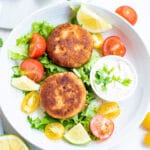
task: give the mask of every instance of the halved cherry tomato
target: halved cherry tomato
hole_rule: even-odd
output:
[[[94,48],[97,49],[101,49],[102,47],[102,46],[104,39],[103,35],[100,33],[96,33],[98,34],[92,34],[92,38],[94,42]]]
[[[146,112],[148,113],[146,114],[144,120],[142,122],[142,127],[147,130],[150,131],[150,112]]]
[[[135,10],[129,6],[122,6],[118,7],[115,11],[115,12],[124,18],[130,23],[133,25],[137,22],[137,14]]]
[[[105,103],[104,103],[100,106],[98,110],[98,114],[99,114],[109,119],[113,119],[117,117],[118,115],[119,117],[120,112],[120,108],[118,104],[115,102],[107,102]]]
[[[46,49],[46,40],[41,35],[37,33],[33,33],[32,36],[30,43],[29,50],[29,57],[33,58],[37,58],[41,56],[45,53]]]
[[[46,124],[45,130],[45,134],[48,138],[53,140],[57,140],[63,137],[65,130],[63,125],[59,123],[55,122],[56,123],[51,123],[47,125]]]
[[[114,130],[114,124],[112,120],[107,119],[100,115],[97,115],[93,117],[90,122],[90,129],[93,135],[98,138],[102,141],[103,141],[109,138],[112,134]]]
[[[39,105],[40,99],[40,97],[38,93],[34,91],[31,92],[26,95],[25,96],[22,102],[21,106],[21,110],[24,112],[28,114],[32,113],[36,110]]]
[[[30,58],[29,58],[25,60],[21,63],[20,67],[24,74],[25,75],[36,82],[40,82],[42,79],[44,75],[44,68],[42,64],[38,61],[34,59]]]
[[[126,49],[123,43],[120,38],[121,37],[115,36],[110,36],[108,37],[104,40],[102,48],[102,52],[104,56],[109,55],[116,55],[124,57],[123,56],[125,55],[126,51]]]
[[[150,147],[150,133],[146,133],[144,139],[144,145]]]

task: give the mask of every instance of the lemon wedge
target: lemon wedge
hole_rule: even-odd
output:
[[[17,78],[12,78],[11,83],[11,85],[18,89],[25,91],[35,91],[39,90],[40,86],[40,85],[36,83],[32,80],[30,79],[26,76],[22,76]]]
[[[103,18],[95,13],[91,10],[86,7],[87,6],[82,5],[81,6],[77,13],[77,20],[80,25],[82,25],[83,28],[92,33],[96,33],[108,31],[108,30],[112,29],[112,25],[109,23]]]
[[[0,150],[29,150],[29,147],[28,146],[22,139],[15,135],[11,135],[10,134],[6,135],[1,135],[0,138]]]
[[[88,144],[91,140],[91,139],[87,132],[84,128],[82,124],[80,123],[78,124],[72,128],[67,132],[66,133],[64,136],[65,139],[69,142],[73,144],[81,145],[84,144]]]

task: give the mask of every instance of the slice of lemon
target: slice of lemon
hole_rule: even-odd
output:
[[[84,128],[80,122],[79,124],[78,124],[72,128],[67,132],[66,133],[64,136],[65,139],[69,142],[73,144],[77,144],[80,145],[89,143],[91,140],[91,139],[87,132]]]
[[[96,33],[108,31],[108,30],[112,29],[112,25],[109,23],[103,18],[95,13],[94,12],[83,5],[82,5],[78,11],[77,14],[77,20],[80,25],[82,25],[82,27],[92,33]]]
[[[0,150],[29,150],[30,148],[28,146],[22,139],[15,135],[9,135],[11,134],[7,135],[1,135],[0,138]]]
[[[25,91],[35,91],[39,90],[40,86],[40,85],[36,83],[32,80],[30,79],[26,76],[22,76],[17,78],[12,78],[11,83],[11,85],[18,89]]]

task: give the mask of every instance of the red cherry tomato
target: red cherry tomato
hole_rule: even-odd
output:
[[[103,43],[102,50],[102,52],[104,56],[109,55],[116,55],[124,57],[123,56],[125,55],[126,51],[126,49],[123,43],[119,37],[117,36],[111,36],[107,38],[106,38]]]
[[[33,33],[32,36],[30,43],[29,50],[29,57],[33,58],[37,58],[41,56],[45,53],[46,49],[46,41],[41,35],[37,33]]]
[[[42,64],[38,61],[34,59],[30,58],[29,58],[25,60],[21,63],[20,67],[24,74],[28,77],[36,82],[40,82],[42,79],[44,75],[44,68]]]
[[[98,138],[102,141],[103,141],[109,138],[112,134],[114,130],[114,124],[112,120],[107,119],[100,115],[97,115],[93,117],[90,122],[90,129],[93,135]]]
[[[137,22],[137,17],[138,19],[136,11],[132,8],[129,6],[122,6],[118,7],[115,11],[115,12],[127,20],[127,21],[133,25]]]

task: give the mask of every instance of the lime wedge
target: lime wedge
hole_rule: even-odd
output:
[[[26,76],[22,76],[17,78],[12,78],[11,83],[11,85],[18,89],[25,91],[35,91],[39,90],[40,86],[40,85],[36,83],[32,80],[30,79]]]
[[[15,135],[9,135],[11,134],[7,135],[1,135],[0,138],[0,150],[29,150],[29,147],[28,146],[22,139]]]
[[[77,13],[77,20],[80,25],[82,25],[82,27],[89,31],[89,32],[94,33],[104,32],[109,30],[112,29],[112,25],[107,21],[103,18],[95,13],[94,12],[83,5],[81,5],[81,6]]]
[[[80,122],[79,124],[78,124],[72,128],[67,132],[66,133],[64,136],[65,139],[69,142],[73,144],[81,145],[84,144],[88,144],[91,140],[91,139],[87,132],[84,128]]]

